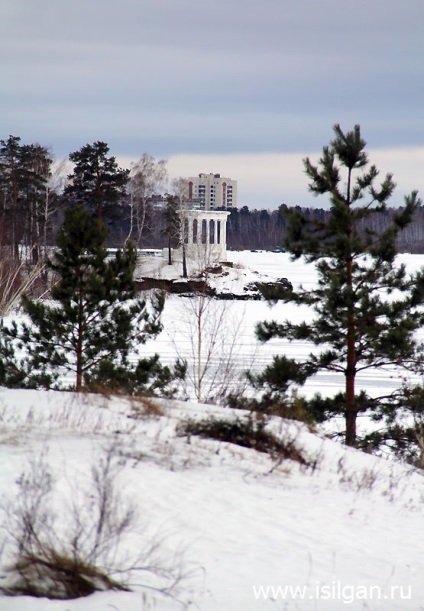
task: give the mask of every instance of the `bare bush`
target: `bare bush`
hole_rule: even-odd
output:
[[[34,266],[29,266],[23,261],[17,261],[9,258],[0,252],[0,316],[4,316],[10,313],[11,310],[17,307],[24,293],[31,293],[40,280],[45,268],[44,264],[41,261]]]
[[[340,484],[357,492],[367,492],[373,490],[380,478],[380,474],[376,468],[354,469],[350,470],[345,466],[346,457],[344,456],[337,462],[337,472],[340,478]]]
[[[135,556],[128,551],[128,537],[137,534],[138,522],[136,507],[124,497],[118,485],[122,464],[116,455],[116,448],[112,447],[92,466],[89,485],[83,490],[68,489],[67,511],[59,510],[55,482],[50,472],[45,452],[36,459],[31,460],[29,468],[17,481],[18,492],[14,501],[3,506],[5,532],[3,556],[8,560],[7,578],[0,591],[7,595],[45,596],[54,599],[78,598],[103,590],[129,590],[130,577],[142,571],[148,587],[167,594],[171,593],[181,578],[181,564],[173,559],[169,564],[161,561],[159,540],[146,543],[142,552],[137,552]]]
[[[184,314],[178,325],[178,330],[185,342],[178,341],[179,338],[172,338],[178,357],[187,361],[188,365],[186,377],[186,391],[189,396],[193,393],[198,401],[218,403],[225,400],[230,391],[241,391],[238,383],[240,376],[237,370],[237,352],[240,348],[240,330],[244,318],[236,318],[231,311],[231,303],[227,301],[221,301],[208,296],[203,292],[185,300],[183,308]],[[189,347],[184,351],[184,345]]]
[[[148,418],[158,418],[164,415],[164,411],[162,407],[150,397],[129,397],[129,401],[131,408],[130,418],[134,418],[136,420]]]
[[[267,421],[253,414],[247,416],[225,419],[212,416],[198,421],[191,419],[181,422],[177,430],[177,434],[190,436],[194,435],[234,444],[268,454],[280,465],[285,459],[297,462],[303,467],[315,469],[317,465],[316,459],[310,459],[297,444],[295,438],[287,435],[276,435],[267,428]]]

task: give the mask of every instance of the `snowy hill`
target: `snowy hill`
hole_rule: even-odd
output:
[[[177,434],[178,423],[187,418],[198,419],[208,414],[228,418],[237,416],[232,410],[192,403],[155,400],[153,404],[115,398],[54,392],[4,390],[0,390],[0,448],[1,458],[0,489],[3,526],[14,517],[9,514],[19,498],[17,479],[41,457],[54,482],[51,504],[54,535],[61,540],[69,533],[76,507],[89,524],[91,501],[95,496],[91,477],[92,465],[102,465],[108,452],[117,461],[120,508],[133,501],[140,519],[122,542],[121,557],[123,562],[141,554],[146,562],[171,571],[153,576],[140,570],[127,574],[132,592],[98,592],[86,598],[64,601],[50,601],[45,598],[0,597],[1,611],[132,611],[194,609],[205,611],[257,611],[276,610],[329,611],[344,609],[398,611],[424,609],[423,560],[421,533],[424,514],[424,480],[421,472],[338,445],[298,423],[275,420],[271,425],[279,439],[293,440],[315,467],[306,468],[290,460],[279,461],[252,449],[193,436],[189,438]],[[142,586],[163,587],[176,571],[183,575],[171,597]],[[5,547],[0,582],[3,587],[12,579],[3,569],[10,548]],[[157,547],[150,556],[144,554],[152,542]]]

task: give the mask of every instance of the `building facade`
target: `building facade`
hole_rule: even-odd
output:
[[[184,224],[185,242],[187,246],[187,256],[192,259],[203,262],[206,265],[214,261],[226,261],[226,232],[227,218],[230,213],[223,211],[197,211],[193,210],[184,212]]]
[[[200,264],[206,266],[213,262],[218,261],[223,262],[227,260],[226,239],[226,233],[227,219],[230,213],[223,211],[185,210],[181,211],[182,222],[179,249],[172,249],[173,257],[178,260],[182,259],[184,250],[187,258]],[[163,258],[168,257],[168,248],[163,249]]]
[[[190,177],[187,179],[188,183],[188,198],[194,207],[199,207],[205,210],[211,210],[232,208],[237,206],[237,181],[229,178],[223,177],[219,174],[207,174],[201,173],[196,177]]]

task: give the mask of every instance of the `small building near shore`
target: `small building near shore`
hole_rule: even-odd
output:
[[[182,220],[181,241],[179,248],[173,251],[173,256],[178,259],[183,257],[183,249],[187,258],[207,264],[214,261],[227,261],[226,232],[227,219],[230,213],[225,211],[199,210],[190,209],[181,211]],[[168,250],[164,248],[164,258],[167,254]]]

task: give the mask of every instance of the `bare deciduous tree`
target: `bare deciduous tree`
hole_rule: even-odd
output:
[[[46,188],[44,202],[41,213],[43,218],[43,240],[44,256],[46,256],[48,249],[48,237],[49,227],[51,230],[51,220],[57,212],[59,208],[59,197],[63,192],[69,182],[68,175],[70,173],[69,166],[70,162],[66,159],[61,160],[53,163]]]
[[[188,364],[186,384],[190,385],[192,389],[186,389],[190,395],[192,391],[198,401],[222,402],[238,383],[239,379],[237,368],[237,353],[240,349],[240,333],[243,317],[237,316],[231,310],[232,305],[228,300],[221,301],[208,296],[205,291],[185,301],[183,306],[184,314],[178,324],[178,330],[185,340],[181,343],[177,335],[173,340],[174,344],[179,357],[187,360]],[[185,351],[184,344],[188,347]]]
[[[130,226],[126,242],[135,236],[132,235],[136,232],[136,236],[135,240],[137,245],[141,244],[142,235],[146,224],[148,199],[164,187],[168,175],[166,165],[166,160],[157,160],[152,156],[144,153],[142,157],[136,162],[132,164],[131,168],[128,188],[130,197]]]
[[[187,180],[183,178],[178,178],[173,180],[172,186],[175,194],[176,210],[180,218],[179,229],[179,235],[178,240],[182,255],[183,278],[188,278],[187,265],[187,253],[188,231],[187,211],[189,206],[188,201],[188,197],[189,193]]]
[[[10,313],[13,308],[17,307],[21,299],[24,294],[31,293],[34,286],[42,275],[45,269],[45,264],[40,260],[36,265],[28,266],[25,262],[11,260],[3,255],[0,250],[0,316],[3,317]]]

